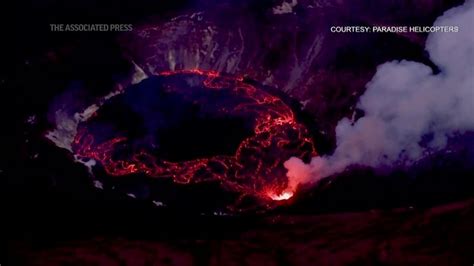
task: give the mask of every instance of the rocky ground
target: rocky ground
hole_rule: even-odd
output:
[[[401,208],[384,211],[378,210],[317,215],[272,215],[249,220],[243,217],[245,226],[235,226],[238,222],[232,220],[237,218],[220,219],[214,228],[203,226],[202,235],[189,234],[163,239],[158,232],[168,230],[160,227],[151,230],[149,234],[114,234],[96,235],[92,237],[78,236],[65,240],[64,235],[55,239],[37,239],[33,242],[17,240],[10,247],[10,259],[13,265],[431,265],[470,265],[474,259],[472,248],[474,244],[474,230],[472,226],[474,219],[474,200],[469,200],[425,209],[411,208]],[[228,230],[223,229],[226,225],[235,227]],[[151,224],[145,223],[145,228]]]

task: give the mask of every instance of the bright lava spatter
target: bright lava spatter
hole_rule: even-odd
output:
[[[293,195],[293,188],[288,188],[288,181],[283,163],[291,157],[310,158],[315,155],[315,149],[311,138],[306,128],[296,121],[293,111],[281,99],[245,82],[243,78],[226,76],[213,71],[192,70],[161,72],[157,76],[165,79],[171,77],[185,77],[197,79],[201,82],[200,86],[192,87],[196,90],[226,90],[227,95],[231,95],[240,101],[227,103],[220,106],[215,103],[219,113],[225,115],[244,115],[252,117],[253,134],[243,139],[233,155],[219,155],[182,161],[174,161],[163,159],[144,149],[132,150],[125,158],[113,156],[117,149],[131,146],[129,139],[125,136],[116,136],[96,143],[95,139],[103,139],[100,132],[92,132],[88,126],[88,120],[79,124],[78,131],[73,143],[73,151],[78,156],[94,159],[102,165],[109,176],[121,176],[140,173],[153,178],[172,178],[174,182],[182,184],[197,183],[207,181],[219,181],[223,188],[245,195],[255,196],[262,199],[270,199],[278,201],[290,199]],[[190,92],[178,87],[167,87],[174,92],[186,95]],[[89,120],[100,114],[100,109]]]

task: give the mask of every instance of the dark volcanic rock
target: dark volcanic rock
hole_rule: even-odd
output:
[[[159,18],[136,26],[134,31],[121,37],[121,42],[127,55],[148,72],[159,72],[164,70],[197,68],[208,69],[248,76],[267,85],[276,87],[302,102],[307,110],[311,111],[325,130],[330,130],[340,118],[351,113],[351,109],[375,71],[375,67],[383,62],[398,59],[421,61],[430,64],[423,51],[426,34],[404,34],[330,33],[330,26],[341,25],[430,25],[445,9],[461,1],[430,0],[414,2],[386,1],[375,3],[371,1],[299,1],[290,9],[286,8],[284,13],[278,10],[280,3],[267,1],[257,4],[225,2],[193,9],[165,22]]]
[[[276,265],[453,265],[469,265],[474,259],[471,248],[474,244],[472,224],[474,220],[473,202],[472,200],[423,210],[410,208],[387,211],[372,211],[357,213],[346,213],[312,216],[279,216],[263,218],[251,223],[241,221],[221,220],[200,228],[204,235],[186,235],[164,240],[150,238],[171,228],[150,227],[142,228],[141,233],[132,237],[121,236],[81,237],[66,241],[50,242],[45,239],[37,241],[35,245],[27,245],[20,241],[15,242],[15,248],[11,254],[11,262],[29,265],[176,265]],[[198,226],[197,220],[179,223],[183,228],[176,227],[172,230],[187,232]],[[145,241],[137,236],[145,237]]]

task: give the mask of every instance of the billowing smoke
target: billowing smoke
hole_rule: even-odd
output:
[[[430,33],[426,43],[426,49],[431,59],[438,67],[440,72],[435,74],[430,67],[423,64],[404,60],[389,62],[379,66],[373,79],[366,85],[367,89],[365,93],[360,99],[357,107],[363,110],[365,115],[354,123],[346,118],[339,121],[336,130],[337,147],[332,155],[314,157],[309,165],[296,158],[292,158],[285,163],[290,181],[289,187],[294,189],[298,183],[315,182],[323,178],[344,171],[349,165],[361,165],[377,168],[394,167],[394,165],[409,165],[434,151],[439,151],[446,147],[449,138],[474,129],[474,36],[472,32],[474,25],[474,1],[467,1],[464,5],[448,11],[436,20],[435,26],[459,26],[459,32],[443,33]]]

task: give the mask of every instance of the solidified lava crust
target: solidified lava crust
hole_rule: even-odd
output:
[[[187,70],[160,73],[126,89],[123,93],[108,100],[92,117],[78,125],[78,132],[73,143],[73,150],[76,156],[97,160],[109,176],[125,176],[135,174],[141,174],[151,178],[167,178],[178,184],[187,184],[217,181],[223,189],[247,196],[270,200],[272,195],[290,195],[288,191],[288,181],[283,163],[292,156],[308,159],[315,155],[315,149],[311,138],[306,128],[296,120],[293,111],[280,99],[253,85],[248,84],[241,78],[223,75],[213,71]]]

